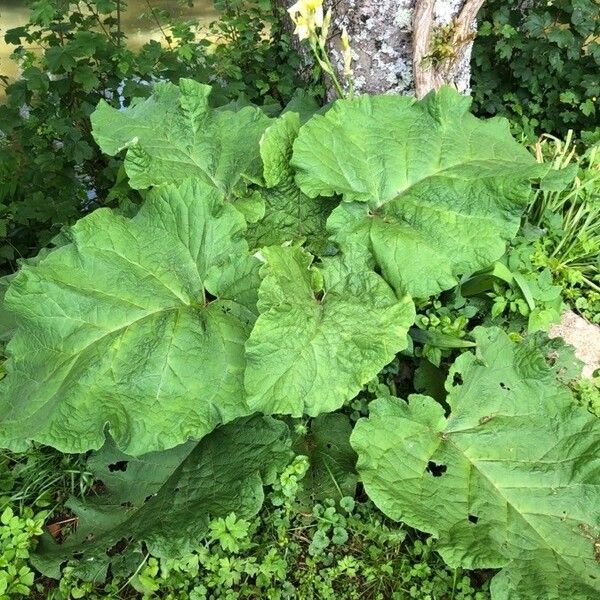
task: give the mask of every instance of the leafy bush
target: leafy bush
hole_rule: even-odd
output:
[[[600,498],[595,449],[600,445],[600,422],[577,404],[566,382],[562,351],[539,336],[513,339],[493,326],[463,332],[469,317],[444,322],[445,332],[433,332],[437,294],[458,295],[460,284],[502,258],[530,201],[532,186],[550,171],[512,139],[505,119],[479,120],[469,113],[469,100],[447,87],[420,100],[389,96],[342,99],[310,118],[288,109],[276,119],[253,107],[211,107],[211,89],[195,81],[157,84],[151,97],[120,111],[102,102],[92,117],[94,138],[109,156],[125,152],[124,166],[131,184],[146,200],[132,217],[104,207],[78,221],[54,249],[29,262],[9,282],[3,305],[15,318],[16,331],[8,345],[1,399],[0,444],[22,451],[31,440],[71,452],[93,451],[87,468],[104,484],[93,499],[68,501],[80,527],[60,545],[46,537],[32,560],[39,570],[56,579],[65,560],[72,575],[98,581],[109,571],[123,577],[143,569],[140,589],[152,594],[161,561],[143,564],[149,553],[159,560],[183,560],[208,536],[228,555],[242,552],[249,525],[264,503],[264,486],[272,485],[276,505],[285,507],[292,496],[309,507],[324,490],[339,501],[356,493],[355,453],[366,492],[387,516],[439,537],[438,550],[451,569],[501,569],[490,584],[493,598],[559,598],[589,599],[598,593],[597,544]],[[217,552],[196,560],[237,591],[259,580],[248,564]],[[307,544],[309,558],[348,541],[349,533],[335,509]],[[425,345],[447,350],[434,365],[418,358]],[[310,464],[279,476],[294,454],[306,455]],[[432,303],[427,324],[414,328],[417,312]],[[323,565],[352,573],[352,560]],[[396,399],[418,387],[428,395]],[[308,572],[323,574],[323,567],[307,560]],[[298,476],[305,476],[305,492],[298,495]],[[446,341],[454,329],[459,343]]]
[[[0,516],[0,599],[8,600],[12,598],[28,596],[34,583],[34,572],[27,563],[31,549],[35,546],[35,538],[42,534],[42,527],[45,516],[44,512],[34,515],[30,508],[25,508],[21,514],[16,514],[11,507],[5,507]]]
[[[598,139],[598,99],[600,95],[600,84],[597,75],[600,64],[600,23],[598,5],[595,0],[554,0],[550,2],[535,0],[526,3],[521,0],[489,0],[484,3],[478,18],[479,22],[478,35],[474,45],[472,67],[473,91],[477,113],[484,115],[506,115],[532,142],[539,135],[547,132],[565,138],[569,129],[574,129],[588,144]]]
[[[15,46],[14,57],[21,67],[21,77],[15,82],[6,82],[6,102],[0,108],[0,270],[9,272],[15,269],[17,259],[34,255],[58,233],[63,225],[100,206],[140,202],[137,195],[128,195],[126,186],[113,186],[121,161],[109,159],[99,151],[91,136],[90,115],[101,98],[117,108],[130,103],[133,98],[147,96],[155,80],[177,81],[181,77],[192,77],[218,86],[212,98],[215,103],[223,104],[240,97],[277,109],[279,103],[288,101],[296,89],[295,68],[297,60],[269,2],[238,2],[217,3],[224,13],[199,40],[196,34],[196,23],[171,22],[169,16],[155,10],[152,15],[160,22],[167,38],[162,43],[150,41],[138,51],[128,49],[114,0],[92,0],[84,4],[54,0],[38,0],[33,3],[29,23],[6,32],[5,41]],[[39,52],[27,50],[31,46],[38,48]]]
[[[583,379],[577,382],[575,388],[575,392],[578,402],[598,417],[600,417],[600,375],[596,374],[592,379]]]
[[[218,90],[223,102],[242,96],[257,104],[282,106],[290,99],[301,85],[306,92],[321,97],[325,93],[319,81],[318,70],[311,82],[304,80],[300,82],[297,75],[301,62],[300,55],[295,51],[289,34],[282,25],[285,21],[286,14],[283,7],[272,0],[214,0],[214,6],[219,12],[220,18],[209,25],[208,38],[212,41],[204,57],[205,75],[200,80],[209,83]]]

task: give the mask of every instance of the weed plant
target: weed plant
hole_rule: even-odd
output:
[[[538,161],[552,164],[549,179],[540,185],[528,210],[527,219],[528,223],[544,233],[534,243],[532,261],[537,267],[550,269],[556,283],[563,288],[563,295],[568,302],[594,322],[600,322],[600,205],[600,146],[596,145],[589,148],[579,157],[570,131],[564,141],[549,135],[543,135],[534,148]]]

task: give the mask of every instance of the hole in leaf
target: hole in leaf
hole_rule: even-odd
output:
[[[92,490],[95,495],[101,495],[107,492],[107,488],[105,484],[100,480],[96,480],[92,486]]]
[[[108,548],[106,552],[107,556],[111,557],[122,553],[127,547],[131,540],[130,538],[122,538],[112,546]]]
[[[125,461],[118,461],[114,463],[108,465],[108,468],[110,472],[120,471],[124,473],[127,469],[128,465],[128,461],[123,460]]]
[[[432,461],[429,461],[425,470],[435,477],[439,477],[443,475],[447,470],[447,466],[443,464],[439,465]]]
[[[46,525],[47,532],[57,541],[62,542],[68,534],[76,530],[78,523],[78,518],[72,513],[66,512],[58,514],[50,520]]]
[[[74,560],[79,560],[83,558],[83,552],[76,552],[72,554]]]
[[[149,495],[144,499],[144,503],[149,501],[149,500],[155,496],[155,494],[151,494]]]
[[[331,449],[332,448],[332,444],[328,442],[326,445],[327,449]]]
[[[479,519],[480,518],[475,515],[470,514],[468,515],[468,519],[471,523],[476,524],[478,521]]]
[[[96,537],[94,533],[90,533],[85,537],[85,541],[88,542],[92,542],[95,538]]]
[[[501,382],[499,383],[500,387],[505,390],[510,391],[511,388],[506,385],[505,383]]]
[[[455,386],[462,385],[463,383],[462,375],[461,374],[456,372],[453,376],[452,384],[453,388]]]

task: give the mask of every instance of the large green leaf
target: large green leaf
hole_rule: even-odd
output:
[[[324,116],[315,116],[301,128],[293,150],[292,166],[297,170],[296,180],[303,192],[311,197],[341,194],[345,202],[331,214],[328,225],[335,241],[344,249],[356,244],[374,258],[387,281],[397,289],[418,297],[424,297],[456,285],[457,275],[484,267],[504,254],[505,242],[515,235],[530,194],[530,180],[548,169],[537,165],[533,157],[511,137],[507,120],[502,119],[480,120],[469,113],[470,100],[448,87],[419,101],[399,96],[367,96],[337,101]]]
[[[330,259],[326,267],[320,270],[311,265],[313,257],[298,247],[270,247],[262,250],[262,257],[266,263],[261,270],[262,282],[259,292],[259,317],[246,346],[247,366],[245,380],[250,408],[270,414],[317,415],[335,410],[358,393],[363,385],[371,379],[407,345],[407,330],[414,320],[414,305],[408,297],[399,299],[382,278],[372,271],[355,268],[354,262],[347,264],[341,259]]]
[[[339,500],[346,496],[354,497],[356,491],[357,477],[355,468],[356,454],[350,445],[349,440],[352,430],[352,425],[348,416],[340,413],[323,414],[312,420],[307,433],[296,441],[293,447],[295,452],[300,455],[306,455],[309,459],[309,469],[303,480],[303,489],[299,498],[304,504],[308,510],[312,510],[315,502],[330,499]]]
[[[12,274],[0,277],[0,344],[8,341],[14,334],[16,328],[16,324],[14,314],[7,310],[4,304],[4,296],[11,282],[14,278],[15,274]]]
[[[301,192],[294,180],[294,172],[290,165],[293,144],[300,128],[300,119],[298,114],[289,111],[266,130],[260,143],[260,150],[264,168],[264,179],[266,187],[260,190],[260,194],[265,204],[265,215],[258,223],[249,229],[250,243],[257,248],[270,245],[278,245],[288,241],[306,241],[311,250],[320,251],[327,240],[326,225],[327,218],[337,203],[331,199],[317,198],[310,198]]]
[[[464,354],[454,363],[447,382],[450,416],[445,416],[443,407],[429,396],[411,396],[408,402],[394,398],[377,400],[370,405],[370,418],[358,422],[350,441],[359,455],[357,468],[370,497],[386,515],[439,537],[437,548],[449,566],[472,568],[503,568],[491,583],[494,600],[560,600],[589,600],[600,595],[600,420],[573,404],[570,392],[556,381],[556,372],[546,363],[544,355],[530,344],[515,344],[499,329],[477,329],[478,355]]]
[[[257,181],[261,175],[261,164],[259,152],[259,139],[271,121],[259,108],[247,107],[237,111],[210,109],[208,99],[212,88],[187,79],[181,79],[178,87],[168,82],[156,84],[151,97],[119,112],[102,100],[91,117],[94,138],[105,153],[114,155],[127,148],[125,166],[132,188],[140,189],[165,183],[176,183],[185,178],[198,178],[229,194],[242,176]]]
[[[90,460],[88,467],[96,478],[104,483],[104,493],[85,500],[70,499],[66,506],[78,517],[77,531],[60,546],[46,537],[34,556],[34,564],[47,575],[58,578],[60,574],[60,565],[68,560],[76,560],[77,573],[87,579],[102,580],[110,564],[114,573],[127,573],[135,569],[143,560],[142,543],[156,557],[178,557],[196,549],[207,532],[210,519],[234,512],[239,519],[256,515],[263,503],[263,485],[272,483],[276,472],[283,469],[290,458],[290,442],[286,424],[269,417],[255,416],[239,420],[219,428],[196,444],[191,443],[166,451],[147,454],[137,459],[120,453],[110,442]]]
[[[72,242],[51,252],[36,265],[26,265],[13,280],[5,296],[6,306],[16,314],[18,330],[8,346],[7,376],[0,386],[0,444],[22,449],[27,440],[34,440],[71,453],[101,448],[106,426],[120,448],[132,455],[168,448],[209,433],[216,425],[249,414],[243,387],[244,358],[243,347],[254,321],[259,261],[250,257],[243,236],[245,221],[231,205],[225,204],[214,187],[189,180],[179,187],[169,186],[153,191],[134,219],[127,219],[103,208],[79,221],[72,229]]]

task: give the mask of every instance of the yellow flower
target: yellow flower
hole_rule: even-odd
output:
[[[350,49],[349,36],[346,27],[344,27],[342,31],[341,37],[342,47],[344,51],[346,51]]]
[[[321,29],[320,37],[323,44],[324,45],[327,41],[332,15],[332,9],[330,8],[325,15]]]
[[[323,28],[324,17],[322,0],[299,0],[287,10],[296,26],[294,33],[298,36],[300,40],[308,39],[316,35],[316,28]]]
[[[352,52],[350,45],[350,40],[345,26],[342,31],[341,38],[342,47],[343,51],[344,65],[344,76],[349,77],[354,73],[351,67],[353,59]]]
[[[300,15],[298,15],[294,22],[296,26],[294,34],[298,36],[299,40],[302,41],[311,37],[311,30],[308,22],[305,18]]]
[[[298,2],[305,5],[307,9],[312,10],[316,10],[320,8],[322,9],[322,0],[304,0],[304,2]]]

